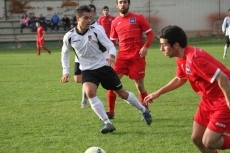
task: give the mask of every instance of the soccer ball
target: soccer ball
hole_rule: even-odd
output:
[[[102,148],[94,146],[95,147],[91,147],[87,149],[84,153],[106,153]]]

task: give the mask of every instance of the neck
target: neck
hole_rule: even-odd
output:
[[[120,16],[123,17],[127,16],[129,13],[128,11],[126,14],[124,14],[120,13]]]
[[[88,29],[82,28],[79,24],[78,26],[77,24],[76,29],[77,32],[82,34],[86,32]]]
[[[183,58],[184,56],[185,48],[180,48],[178,51],[178,56],[179,58]]]

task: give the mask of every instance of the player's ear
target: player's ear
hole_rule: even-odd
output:
[[[178,49],[180,46],[181,45],[177,42],[175,42],[173,46],[173,48]]]

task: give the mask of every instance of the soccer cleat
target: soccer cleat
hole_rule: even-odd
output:
[[[81,104],[81,108],[87,108],[87,101],[83,101]]]
[[[107,112],[106,113],[109,119],[114,119],[114,114],[109,114],[111,113]]]
[[[106,133],[112,132],[116,130],[114,126],[112,125],[114,124],[108,123],[104,124],[103,123],[101,130],[102,135],[103,134],[108,134]]]
[[[226,55],[223,55],[223,59],[227,58],[226,57]]]
[[[48,52],[51,56],[51,51],[49,51]]]
[[[146,109],[146,110],[143,114],[143,120],[147,123],[145,124],[150,125],[152,122],[152,118],[150,112],[147,108],[146,104],[142,104]]]

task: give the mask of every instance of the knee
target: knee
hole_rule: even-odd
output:
[[[217,149],[217,145],[216,147],[217,142],[212,142],[207,140],[203,140],[203,146],[204,144],[205,148],[212,149]]]
[[[115,91],[115,92],[118,96],[119,97],[126,100],[127,98],[128,100],[128,97],[129,93],[122,89],[118,91]]]
[[[203,146],[202,137],[197,137],[193,135],[191,137],[192,142],[197,146]]]

